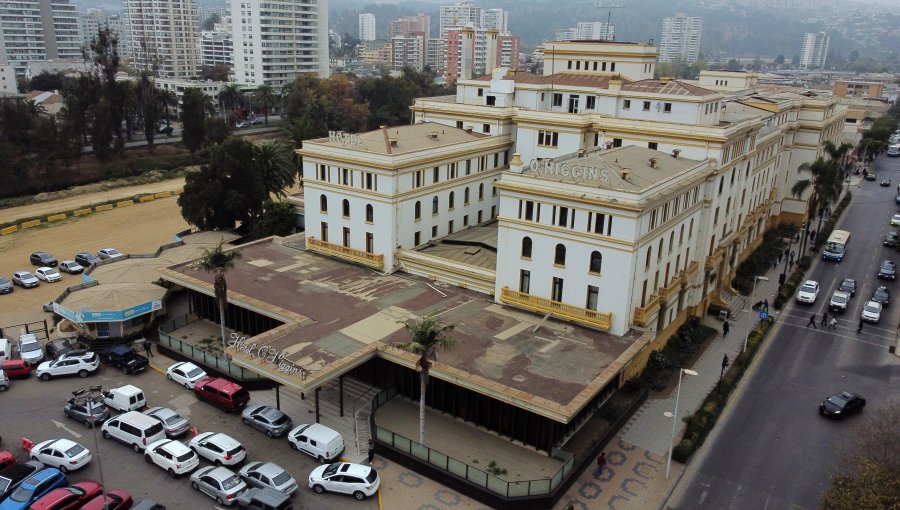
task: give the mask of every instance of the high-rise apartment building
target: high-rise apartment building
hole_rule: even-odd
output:
[[[388,39],[392,39],[393,37],[405,35],[411,33],[423,33],[426,40],[430,38],[430,16],[420,13],[414,16],[406,16],[389,22],[388,27]]]
[[[89,45],[96,36],[101,28],[108,28],[119,37],[119,51],[121,55],[126,46],[122,18],[119,14],[111,14],[99,9],[90,8],[85,12],[79,13],[79,27],[83,45]]]
[[[5,61],[12,65],[17,75],[22,75],[29,61],[40,60],[63,60],[80,59],[82,40],[80,33],[78,16],[75,5],[68,0],[47,1],[27,0],[23,1],[4,0],[0,2],[0,61]]]
[[[577,40],[588,41],[611,41],[615,40],[615,24],[603,22],[580,22],[574,27],[558,30],[556,30],[555,37],[557,41],[573,41]]]
[[[301,73],[316,73],[323,78],[329,75],[328,14],[327,0],[231,0],[231,8],[234,46],[235,78],[237,82],[255,85],[268,84],[278,88],[291,82]]]
[[[826,32],[819,32],[817,33],[806,33],[804,36],[804,41],[801,54],[800,67],[807,69],[817,69],[823,67],[826,62],[830,37]]]
[[[481,26],[486,29],[494,28],[500,33],[504,33],[508,32],[508,11],[498,8],[492,8],[483,10]]]
[[[372,13],[361,13],[359,16],[359,41],[373,41],[377,39],[376,30],[376,16]]]
[[[468,24],[478,28],[483,27],[483,8],[473,5],[471,1],[465,0],[452,5],[442,6],[440,8],[439,37],[446,38],[448,29],[460,28]]]
[[[124,21],[127,43],[126,51],[136,69],[155,72],[158,77],[189,79],[197,77],[199,69],[197,11],[192,0],[124,0]]]
[[[399,70],[405,67],[409,67],[418,71],[422,70],[424,66],[426,49],[424,36],[421,34],[410,33],[402,36],[396,36],[391,39],[392,51],[392,66],[394,70]]]
[[[468,79],[489,74],[497,67],[516,67],[518,63],[518,56],[520,43],[519,37],[508,34],[499,34],[494,28],[488,29],[476,28],[468,25],[460,29],[450,29],[447,34],[446,52],[446,75],[448,82],[454,82],[460,79]]]
[[[671,63],[681,59],[691,64],[697,61],[699,57],[702,26],[702,18],[689,16],[679,13],[675,16],[663,18],[659,50],[659,62]]]
[[[215,23],[212,30],[205,30],[201,31],[200,44],[200,61],[202,66],[233,65],[233,55],[234,47],[232,37],[232,33],[231,16],[225,16],[220,23]]]

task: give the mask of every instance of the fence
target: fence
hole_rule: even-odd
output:
[[[474,467],[375,424],[375,410],[397,394],[396,387],[391,387],[377,394],[372,401],[372,413],[370,417],[371,428],[375,433],[376,439],[404,453],[412,456],[443,472],[504,498],[519,498],[550,495],[574,468],[574,454],[562,450],[555,450],[554,456],[563,460],[563,466],[550,478],[526,481],[510,482],[497,477],[483,470]]]
[[[228,361],[224,358],[215,355],[201,349],[189,343],[183,342],[170,334],[174,331],[200,319],[197,314],[189,313],[159,325],[159,344],[223,373],[240,380],[251,380],[260,379],[260,375]]]

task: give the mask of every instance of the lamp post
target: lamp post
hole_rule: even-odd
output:
[[[674,442],[676,429],[678,408],[680,397],[680,391],[682,379],[684,374],[693,376],[697,376],[699,372],[689,369],[680,368],[678,387],[676,394],[676,400],[674,409],[674,413],[665,412],[664,416],[672,418],[672,429],[666,469],[666,479],[669,479],[670,468],[672,456],[672,451],[674,447]]]
[[[89,395],[85,398],[87,406],[88,417],[90,417],[97,462],[101,488],[101,495],[103,503],[103,509],[108,510],[108,504],[106,500],[106,487],[103,474],[101,457],[99,449],[99,443],[97,439],[97,426],[96,419],[93,413],[94,398],[98,395],[102,396],[102,386],[97,385],[89,387]],[[77,397],[86,392],[83,388],[72,392],[73,396]]]
[[[754,276],[753,287],[751,294],[751,308],[754,298],[755,300],[755,292],[756,282],[760,280],[763,281],[768,281],[769,279],[763,276]],[[747,331],[745,335],[745,339],[743,345],[742,352],[746,351],[749,336],[750,332],[750,327],[752,323],[750,318],[751,314],[748,312],[748,320]],[[752,312],[752,307],[751,311]]]

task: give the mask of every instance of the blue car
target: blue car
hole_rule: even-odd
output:
[[[65,475],[59,470],[55,468],[46,468],[32,475],[32,476],[20,484],[16,490],[0,504],[0,510],[25,510],[35,501],[55,488],[59,488],[68,485],[68,481]]]

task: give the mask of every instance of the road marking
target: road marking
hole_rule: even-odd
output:
[[[80,438],[83,436],[82,435],[69,428],[64,424],[61,422],[55,420],[51,420],[51,422],[55,424],[56,427],[66,431],[67,432],[72,435],[76,438]]]
[[[885,350],[889,346],[887,345],[864,340],[863,339],[838,333],[829,332],[826,330],[817,330],[818,333],[827,335],[834,336],[854,342],[875,346]],[[787,323],[783,322],[782,324],[800,329],[808,329],[803,326],[796,324]],[[852,328],[840,328],[843,329],[852,330]]]

